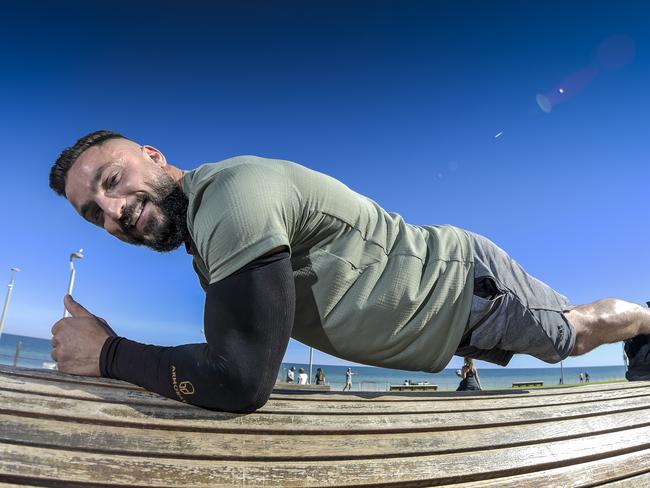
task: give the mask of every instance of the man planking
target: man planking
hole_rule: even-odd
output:
[[[162,152],[151,146],[138,144],[113,131],[97,131],[85,136],[63,151],[50,171],[50,188],[67,199],[82,217],[125,242],[167,253],[183,245],[193,257],[193,266],[206,295],[204,315],[205,343],[166,347],[138,343],[115,334],[106,323],[66,295],[65,306],[73,316],[59,320],[52,328],[52,356],[61,372],[123,379],[168,397],[206,408],[237,412],[252,411],[264,405],[271,392],[290,337],[338,357],[379,367],[436,372],[444,368],[454,354],[506,365],[515,353],[529,354],[551,363],[588,352],[599,345],[634,338],[626,347],[630,360],[629,379],[650,378],[645,356],[648,351],[645,335],[650,333],[650,309],[615,298],[578,306],[530,275],[497,246],[484,237],[450,225],[415,226],[332,178],[291,162],[243,155],[186,172],[169,164]]]

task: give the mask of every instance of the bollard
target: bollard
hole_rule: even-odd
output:
[[[20,350],[22,343],[21,341],[18,341],[16,345],[16,350],[14,359],[13,366],[16,367],[18,362],[20,351]]]

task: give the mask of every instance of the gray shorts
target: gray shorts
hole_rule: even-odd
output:
[[[475,260],[474,293],[468,327],[455,355],[483,360],[505,366],[515,353],[528,354],[550,363],[556,363],[568,357],[575,344],[575,331],[563,313],[573,308],[566,297],[530,275],[504,251],[486,238],[466,231],[472,244]]]

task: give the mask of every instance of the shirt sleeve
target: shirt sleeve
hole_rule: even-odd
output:
[[[210,285],[207,292],[204,318],[207,343],[166,347],[143,344],[121,337],[110,337],[103,346],[100,357],[100,369],[102,376],[128,381],[165,396],[205,408],[237,412],[253,411],[264,405],[272,391],[283,356],[286,350],[293,323],[295,300],[293,277],[288,252],[282,252],[259,258],[220,282]]]
[[[224,169],[201,186],[200,190],[193,198],[191,207],[195,209],[191,224],[191,233],[198,252],[205,264],[209,275],[209,284],[216,283],[241,268],[254,259],[279,246],[287,246],[291,251],[291,240],[296,222],[297,208],[297,192],[280,171],[269,164],[254,164],[250,163]]]

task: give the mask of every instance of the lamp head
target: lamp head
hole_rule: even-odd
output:
[[[80,249],[79,251],[71,253],[70,258],[71,260],[75,258],[79,259],[83,259],[83,249]]]
[[[20,272],[21,270],[21,269],[16,267],[12,267],[10,270],[13,272]]]

